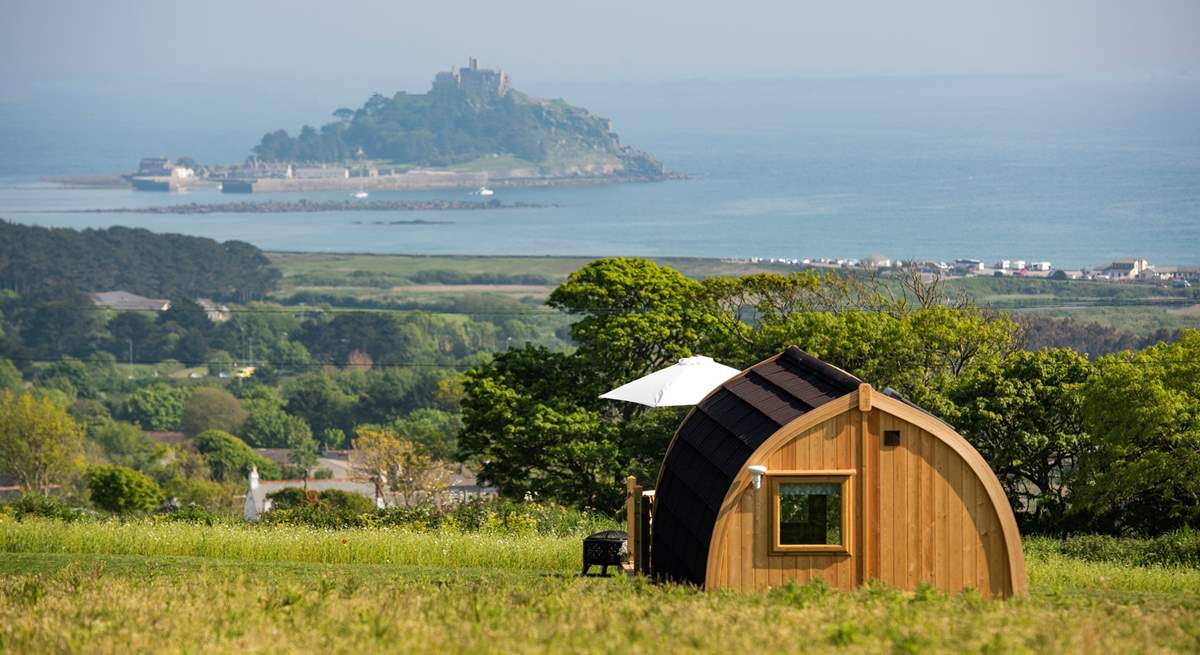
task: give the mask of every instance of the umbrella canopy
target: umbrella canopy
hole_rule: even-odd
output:
[[[704,356],[682,358],[677,364],[650,374],[621,386],[604,394],[599,398],[633,402],[654,407],[689,405],[697,404],[715,388],[741,371],[716,362],[712,358]]]

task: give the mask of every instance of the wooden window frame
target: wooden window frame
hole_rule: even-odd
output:
[[[854,485],[852,484],[856,471],[852,470],[833,470],[805,471],[790,470],[786,471],[769,471],[764,474],[768,494],[769,516],[767,536],[771,554],[796,555],[819,555],[838,554],[851,555],[853,551],[854,500],[853,495]],[[841,488],[841,544],[780,544],[780,502],[779,485],[788,483],[807,484],[839,484]]]

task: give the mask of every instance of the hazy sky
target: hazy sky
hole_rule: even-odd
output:
[[[204,2],[93,0],[0,0],[0,81],[7,86],[94,78],[168,79],[180,82],[269,80],[292,83],[341,77],[422,92],[434,70],[462,64],[469,54],[510,71],[517,82],[578,81],[659,81],[701,77],[720,79],[783,76],[1044,73],[1200,76],[1200,0],[907,0],[867,0],[698,2],[694,0],[615,0],[599,2],[517,0],[409,2],[208,0]]]

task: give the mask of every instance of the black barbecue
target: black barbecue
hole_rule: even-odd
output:
[[[583,570],[581,575],[586,575],[592,565],[602,566],[602,575],[607,576],[608,565],[621,567],[627,553],[627,532],[615,530],[609,530],[591,534],[583,540]]]

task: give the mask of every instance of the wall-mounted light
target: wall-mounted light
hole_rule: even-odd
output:
[[[747,469],[750,473],[752,477],[752,483],[755,490],[760,489],[761,487],[762,476],[767,472],[768,468],[762,465],[752,465],[747,467]]]

